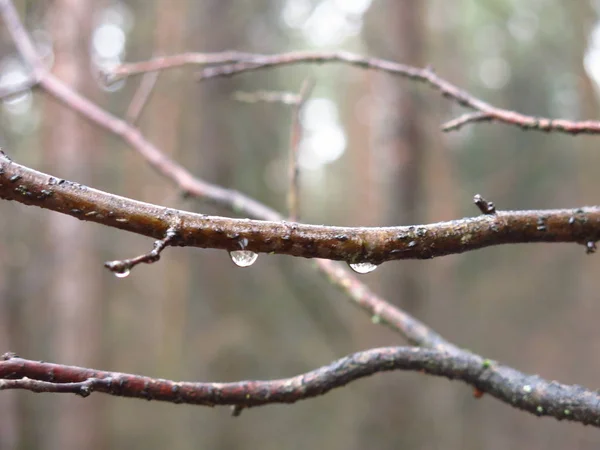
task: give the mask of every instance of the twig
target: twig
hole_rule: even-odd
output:
[[[166,248],[166,246],[174,241],[178,233],[178,227],[170,227],[167,231],[165,237],[162,239],[155,241],[153,249],[147,253],[131,259],[110,261],[105,263],[104,266],[111,271],[117,276],[122,278],[128,276],[132,268],[142,263],[150,264],[159,261],[161,252]]]
[[[298,97],[297,101],[293,108],[292,115],[292,121],[290,135],[288,166],[289,185],[288,202],[289,220],[295,222],[299,220],[300,205],[299,194],[299,168],[298,164],[299,152],[299,148],[302,137],[302,132],[301,115],[302,109],[308,98],[314,86],[314,80],[309,77],[303,81]]]
[[[242,242],[244,250],[260,253],[274,253],[307,258],[319,258],[343,261],[351,263],[366,262],[377,264],[393,260],[426,259],[465,252],[496,245],[543,242],[565,242],[586,243],[600,240],[600,207],[554,210],[502,211],[477,217],[417,226],[379,227],[344,227],[312,225],[279,221],[266,221],[210,216],[166,208],[118,196],[47,175],[16,163],[0,154],[0,198],[48,209],[75,217],[162,240],[167,236],[169,245],[187,246],[238,251]],[[180,220],[180,232],[169,235],[173,220]],[[141,258],[147,262],[148,254]]]
[[[125,115],[125,120],[131,124],[136,124],[151,95],[156,82],[160,73],[161,72],[149,72],[145,73],[132,99]]]
[[[483,214],[490,215],[496,214],[495,204],[491,202],[487,202],[481,195],[477,194],[474,197],[474,203],[479,209]]]
[[[187,65],[193,65],[197,66],[228,63],[240,61],[255,56],[254,54],[232,51],[227,52],[209,53],[195,53],[191,52],[170,56],[157,57],[150,60],[137,63],[123,64],[110,68],[104,68],[104,75],[107,82],[114,82],[130,76],[135,75],[180,67]]]
[[[372,58],[341,51],[328,52],[306,51],[297,51],[271,55],[256,55],[250,59],[247,55],[243,60],[233,63],[228,63],[203,69],[199,74],[199,80],[221,77],[228,77],[247,72],[282,66],[311,63],[315,64],[334,63],[342,63],[365,69],[382,71],[394,75],[425,83],[445,96],[452,99],[462,106],[475,110],[478,114],[466,115],[443,126],[444,131],[455,130],[467,123],[485,120],[495,121],[518,126],[524,129],[534,129],[544,131],[554,131],[575,134],[583,133],[592,134],[600,134],[600,121],[585,121],[579,122],[560,119],[550,119],[524,115],[516,112],[495,107],[475,97],[444,79],[437,76],[430,67],[422,68],[401,64],[377,58]]]
[[[442,131],[453,131],[468,123],[483,121],[496,121],[526,129],[561,132],[575,135],[580,133],[600,134],[600,121],[576,121],[542,118],[521,114],[514,111],[498,108],[473,96],[449,82],[437,76],[430,67],[422,68],[415,67],[377,58],[365,57],[347,52],[295,51],[273,55],[222,53],[187,53],[135,63],[123,64],[112,69],[112,73],[119,77],[151,71],[164,70],[185,65],[201,65],[214,64],[214,67],[207,67],[200,72],[198,78],[202,80],[220,77],[226,77],[248,72],[287,65],[308,64],[342,63],[369,70],[376,70],[426,83],[432,88],[461,105],[477,112],[474,114],[467,114],[451,121],[442,126]]]
[[[459,130],[463,126],[470,123],[481,122],[486,121],[490,121],[495,120],[493,116],[487,113],[479,112],[473,113],[468,113],[447,122],[441,126],[441,130],[445,132],[455,131]]]
[[[545,380],[535,375],[528,375],[511,368],[469,353],[453,354],[430,349],[399,347],[388,347],[368,350],[347,356],[310,372],[290,378],[268,381],[243,381],[228,383],[178,382],[128,374],[26,360],[9,355],[0,364],[0,389],[23,389],[39,392],[75,393],[84,396],[94,391],[116,396],[208,406],[234,405],[237,410],[269,404],[291,403],[325,394],[333,389],[344,386],[353,381],[381,372],[400,370],[414,371],[459,380],[512,406],[539,416],[547,416],[600,427],[600,395],[595,391]]]

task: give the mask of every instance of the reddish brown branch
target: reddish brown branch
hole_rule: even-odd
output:
[[[457,355],[430,349],[399,347],[388,347],[359,352],[307,373],[290,378],[267,381],[242,381],[230,383],[179,382],[136,375],[26,360],[8,353],[0,363],[0,389],[22,389],[39,392],[73,393],[84,396],[94,391],[116,396],[209,406],[235,405],[238,410],[267,404],[292,403],[321,395],[358,379],[381,372],[399,370],[415,371],[462,381],[474,387],[477,391],[491,395],[503,402],[536,415],[600,426],[600,395],[595,391],[544,380],[538,376],[525,374],[513,369],[465,352]]]
[[[0,198],[48,209],[75,217],[162,240],[173,228],[175,222],[179,223],[178,232],[171,235],[162,245],[188,246],[236,251],[242,242],[244,250],[260,253],[272,253],[309,258],[321,258],[355,263],[365,261],[377,264],[392,260],[415,259],[426,259],[465,252],[495,245],[542,242],[572,242],[584,244],[600,240],[600,207],[557,210],[502,211],[477,217],[425,225],[389,227],[341,227],[312,225],[279,221],[264,221],[211,216],[170,209],[117,196],[44,174],[13,162],[2,154],[0,158]],[[149,261],[146,254],[140,260]]]
[[[160,259],[160,255],[165,248],[174,241],[178,233],[178,226],[172,226],[167,230],[164,238],[159,240],[155,241],[153,249],[147,253],[131,259],[111,261],[105,263],[104,265],[118,277],[124,277],[128,276],[132,268],[142,263],[150,264],[156,262]]]
[[[189,53],[154,59],[143,62],[125,64],[112,68],[112,73],[119,77],[142,73],[148,70],[163,70],[190,64],[204,65],[211,64],[215,66],[204,68],[198,76],[202,80],[219,77],[226,77],[253,71],[289,65],[309,64],[341,63],[369,70],[375,70],[425,83],[442,94],[463,106],[475,111],[475,113],[466,114],[443,125],[442,131],[455,131],[466,124],[483,121],[496,121],[529,129],[577,134],[581,133],[600,134],[600,121],[576,121],[535,117],[496,107],[475,97],[444,79],[437,76],[430,67],[419,68],[377,58],[367,57],[341,51],[326,52],[316,51],[295,51],[271,55],[223,53]]]

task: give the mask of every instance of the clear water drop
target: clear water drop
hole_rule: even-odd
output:
[[[130,273],[130,269],[128,268],[123,269],[125,270],[114,272],[114,275],[119,278],[123,278],[127,277]]]
[[[258,258],[258,254],[254,252],[245,250],[241,250],[239,251],[233,251],[229,252],[231,258],[234,264],[235,264],[239,267],[248,267],[252,265]]]
[[[362,262],[360,263],[349,263],[350,268],[356,272],[360,274],[365,274],[374,271],[377,267],[378,266],[374,264],[369,262]]]

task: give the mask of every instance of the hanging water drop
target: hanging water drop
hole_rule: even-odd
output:
[[[229,252],[229,254],[234,264],[235,264],[239,267],[248,267],[252,265],[258,258],[258,254],[254,252],[245,250],[241,250],[239,251],[233,251]]]
[[[377,267],[378,266],[374,264],[369,262],[361,262],[359,263],[349,263],[350,268],[356,272],[360,274],[365,274],[374,271]]]
[[[130,269],[128,268],[124,268],[123,270],[114,272],[114,275],[119,278],[123,278],[127,277],[130,273]]]

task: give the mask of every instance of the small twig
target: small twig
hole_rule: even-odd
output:
[[[196,53],[190,52],[176,55],[157,57],[150,60],[134,63],[123,64],[113,67],[104,69],[104,76],[108,82],[114,82],[133,75],[137,75],[149,72],[159,71],[190,65],[200,66],[235,62],[256,56],[248,53],[233,51],[209,53]]]
[[[474,203],[480,210],[483,214],[490,215],[496,214],[496,211],[495,206],[493,202],[487,202],[481,195],[477,194],[476,194],[473,199]]]
[[[447,122],[441,126],[441,130],[445,132],[456,131],[460,129],[464,125],[471,123],[487,121],[491,121],[495,118],[488,113],[478,112],[473,113],[468,113]]]
[[[145,73],[132,99],[125,115],[125,120],[131,124],[136,124],[153,91],[154,86],[159,76],[160,72],[156,71],[157,72],[149,72]]]
[[[59,383],[36,380],[25,377],[18,379],[0,379],[0,390],[18,389],[31,391],[37,393],[72,393],[85,398],[100,386],[109,387],[111,382],[110,378],[103,379],[95,378],[89,378],[84,381],[67,383]]]
[[[131,259],[110,261],[105,262],[104,266],[114,273],[117,276],[122,278],[128,276],[132,268],[139,264],[144,263],[149,264],[159,261],[161,252],[166,248],[166,246],[173,242],[178,235],[178,227],[172,227],[168,229],[164,238],[159,240],[155,241],[153,249],[149,252]]]
[[[299,167],[298,163],[299,153],[299,149],[302,138],[302,132],[301,113],[304,106],[310,95],[315,83],[313,78],[309,77],[303,81],[298,97],[297,101],[293,108],[292,115],[292,122],[291,126],[288,163],[289,190],[288,195],[288,204],[289,220],[294,222],[299,220],[300,207],[299,184]]]

